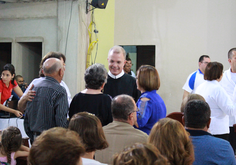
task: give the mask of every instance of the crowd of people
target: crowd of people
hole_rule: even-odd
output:
[[[155,67],[148,65],[140,66],[135,77],[130,69],[132,65],[131,59],[126,57],[126,51],[121,46],[113,46],[108,53],[108,72],[102,64],[94,64],[87,68],[84,75],[85,89],[78,93],[72,98],[69,89],[63,80],[66,57],[60,52],[50,52],[44,56],[40,64],[39,77],[33,80],[24,92],[21,88],[22,77],[18,76],[20,83],[15,81],[15,70],[13,64],[6,64],[2,71],[0,83],[1,112],[9,112],[20,118],[24,116],[24,129],[30,140],[31,148],[23,146],[20,130],[15,127],[9,127],[1,132],[0,155],[0,162],[16,165],[16,157],[27,156],[29,165],[62,165],[66,164],[75,165],[100,165],[104,164],[125,165],[169,165],[232,164],[236,164],[234,154],[235,148],[235,134],[231,128],[234,121],[229,120],[236,115],[235,97],[236,91],[235,85],[236,81],[236,48],[231,49],[228,54],[228,58],[231,68],[223,74],[223,65],[218,62],[211,62],[209,55],[204,55],[199,58],[199,70],[190,74],[184,86],[183,101],[181,107],[183,118],[182,122],[166,117],[166,107],[164,101],[157,92],[160,87],[160,77]],[[13,90],[19,98],[17,110],[6,106]],[[225,83],[221,83],[222,78]],[[223,86],[227,83],[231,85]]]

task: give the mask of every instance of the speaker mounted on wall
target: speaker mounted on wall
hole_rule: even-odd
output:
[[[89,10],[88,11],[89,5],[89,4],[93,6],[94,8],[105,9],[107,5],[108,0],[92,0],[91,3],[88,3],[88,0],[86,0],[86,14],[87,14]]]
[[[108,0],[92,0],[91,5],[96,8],[105,9],[107,4]]]

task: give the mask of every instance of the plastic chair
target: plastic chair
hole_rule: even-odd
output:
[[[182,121],[183,113],[181,112],[173,112],[169,114],[165,117],[167,117],[178,121],[183,125],[184,125]]]

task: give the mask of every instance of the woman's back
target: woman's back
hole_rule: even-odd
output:
[[[79,112],[83,112],[85,111],[96,115],[100,120],[102,124],[102,126],[109,124],[113,119],[112,120],[111,107],[111,99],[109,95],[100,93],[101,94],[89,94],[83,93],[79,92],[81,93],[76,94],[73,99],[70,106],[69,112],[69,116],[71,119],[73,115]]]

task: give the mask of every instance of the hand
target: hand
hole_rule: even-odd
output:
[[[23,115],[20,111],[16,110],[15,111],[14,113],[17,117],[22,118],[23,116]]]
[[[35,95],[36,95],[36,92],[32,90],[34,86],[33,83],[31,87],[25,96],[28,101],[32,101],[33,100]]]

